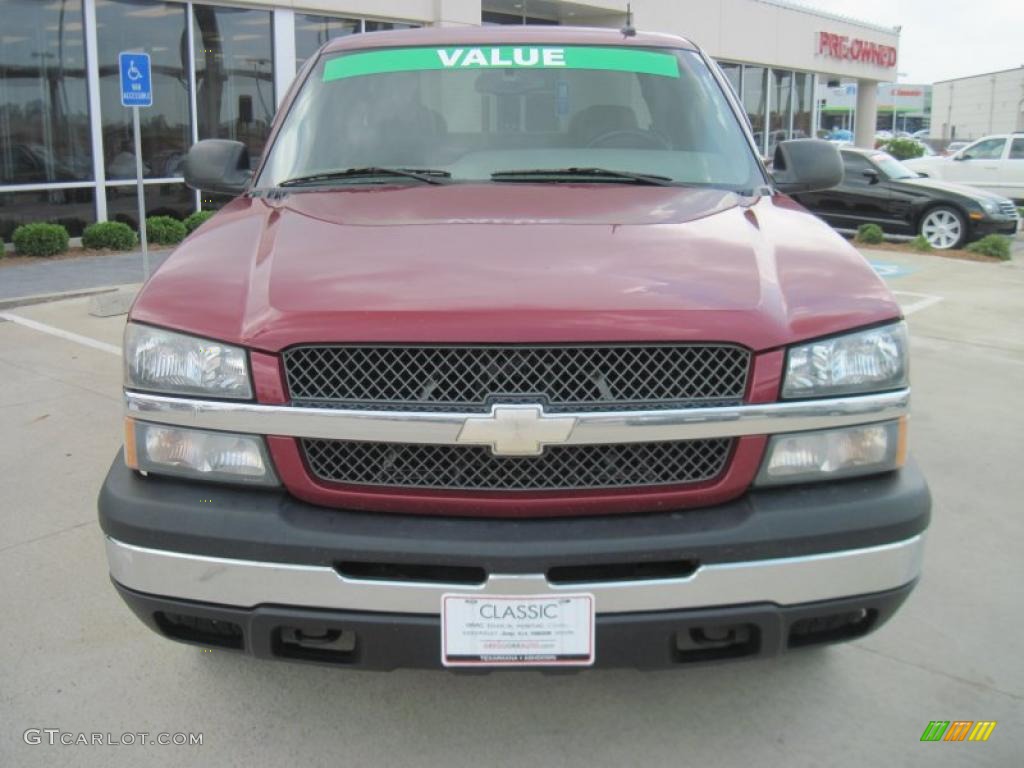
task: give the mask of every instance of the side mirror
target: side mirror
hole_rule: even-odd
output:
[[[187,154],[184,163],[184,177],[186,185],[196,190],[205,191],[236,196],[244,192],[252,176],[248,148],[240,142],[220,139],[208,139],[197,142]]]
[[[954,154],[951,159],[955,161],[965,161],[971,158],[961,151]]]
[[[862,175],[868,179],[869,184],[875,184],[879,182],[879,175],[878,171],[872,168],[867,168],[862,170]]]
[[[833,188],[843,181],[844,170],[839,150],[831,142],[815,139],[797,139],[780,142],[776,147],[772,173],[777,189],[788,194],[809,192]]]

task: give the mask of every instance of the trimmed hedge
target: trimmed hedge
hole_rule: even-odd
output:
[[[884,234],[882,229],[876,224],[861,224],[858,228],[855,238],[855,242],[866,244],[878,244],[884,242]]]
[[[971,252],[993,257],[1005,261],[1010,260],[1010,238],[1008,237],[996,234],[991,234],[974,243],[969,244],[966,249]]]
[[[187,231],[184,223],[169,216],[151,216],[146,219],[146,229],[148,242],[157,244],[172,245],[179,243],[186,237]]]
[[[93,249],[107,249],[119,251],[128,250],[134,247],[138,242],[136,234],[126,223],[111,221],[95,223],[86,227],[82,235],[82,247]]]
[[[69,235],[67,230],[63,225],[41,222],[37,222],[20,226],[14,230],[12,239],[15,246],[16,254],[24,256],[46,257],[55,255],[66,251],[69,243]]]
[[[214,215],[214,211],[207,211],[201,210],[193,213],[184,219],[184,223],[187,231],[190,234]]]
[[[933,250],[933,247],[923,235],[918,235],[910,242],[910,246],[916,251],[923,252],[929,252]]]

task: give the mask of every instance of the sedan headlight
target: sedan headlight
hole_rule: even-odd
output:
[[[981,205],[985,212],[993,215],[999,213],[999,205],[994,201],[985,199],[981,201]]]
[[[252,395],[246,352],[242,348],[144,325],[129,323],[126,328],[124,342],[125,388],[170,394],[211,396],[221,398],[250,399]]]
[[[788,351],[782,393],[783,398],[805,398],[856,394],[897,389],[907,386],[909,365],[906,323],[899,322],[894,324],[790,347]]]

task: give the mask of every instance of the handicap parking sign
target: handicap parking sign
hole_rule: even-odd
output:
[[[148,54],[136,52],[121,52],[119,56],[121,92],[121,102],[124,107],[152,107],[152,92],[150,58]]]

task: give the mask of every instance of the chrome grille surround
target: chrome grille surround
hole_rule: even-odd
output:
[[[744,347],[722,344],[628,345],[590,344],[586,345],[464,345],[460,346],[332,345],[300,345],[284,351],[283,360],[289,395],[295,405],[384,410],[485,411],[495,402],[541,403],[547,412],[695,406],[741,403],[745,391],[752,356]]]

